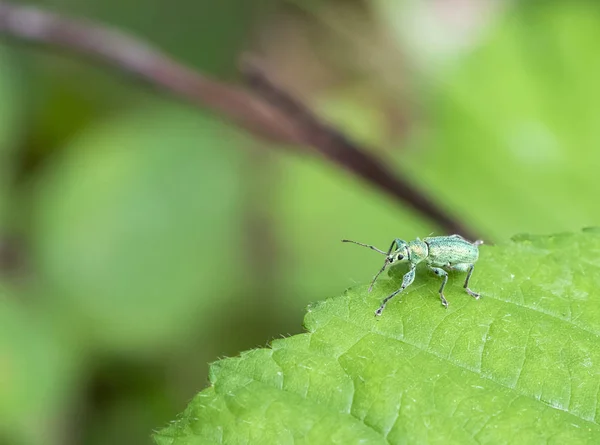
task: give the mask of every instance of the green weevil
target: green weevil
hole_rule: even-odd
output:
[[[458,235],[445,236],[427,237],[422,240],[418,238],[409,242],[399,239],[394,239],[387,253],[373,246],[349,240],[342,240],[342,242],[351,242],[369,248],[386,256],[383,266],[375,276],[369,288],[370,293],[379,275],[389,266],[400,262],[409,264],[409,270],[403,277],[402,284],[400,288],[385,298],[375,315],[380,316],[385,308],[388,301],[408,287],[414,281],[416,266],[423,261],[431,271],[443,279],[439,292],[442,304],[448,309],[448,303],[443,293],[444,288],[448,280],[448,274],[444,269],[468,272],[463,286],[467,293],[479,300],[480,294],[471,290],[468,286],[474,267],[474,263],[478,260],[479,254],[478,246],[484,244],[482,240],[471,242]]]

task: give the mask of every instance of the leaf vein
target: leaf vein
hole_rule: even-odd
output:
[[[475,369],[461,363],[448,359],[437,353],[426,349],[421,345],[414,343],[412,343],[402,338],[395,337],[385,333],[379,332],[371,331],[365,333],[365,337],[370,334],[378,335],[389,339],[399,341],[416,348],[426,354],[428,354],[440,360],[445,361],[458,368],[474,373],[480,377],[506,389],[517,392],[521,396],[529,398],[544,405],[549,408],[557,410],[573,416],[582,421],[598,425],[594,419],[587,419],[559,407],[551,405],[543,400],[512,387],[494,380],[491,378],[479,372]],[[347,318],[346,321],[361,329],[364,327]]]
[[[559,317],[559,316],[551,312],[546,311],[536,308],[522,304],[517,303],[512,301],[499,298],[495,296],[484,295],[485,297],[493,300],[501,302],[534,312],[552,318],[569,325],[574,328],[578,329],[592,335],[600,340],[600,331],[596,331],[585,327],[581,325],[567,319]]]

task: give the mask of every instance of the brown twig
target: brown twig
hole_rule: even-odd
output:
[[[450,233],[459,233],[468,238],[477,239],[475,235],[455,219],[445,212],[407,181],[397,175],[377,158],[348,139],[345,135],[328,125],[320,121],[308,108],[281,89],[268,79],[267,75],[261,71],[256,63],[247,58],[242,65],[242,70],[251,86],[256,90],[267,100],[279,109],[286,110],[288,114],[298,125],[301,134],[305,135],[304,141],[331,161],[340,165],[358,176],[411,206],[422,214],[434,221]]]
[[[211,79],[182,65],[158,50],[127,34],[89,21],[68,18],[32,7],[19,6],[0,1],[0,33],[18,39],[65,49],[113,66],[119,70],[132,73],[151,84],[197,105],[211,109],[255,134],[274,142],[289,144],[303,144],[313,148],[331,162],[341,166],[371,184],[412,207],[439,225],[445,232],[461,234],[472,239],[478,238],[472,232],[405,180],[397,175],[377,158],[316,117],[308,108],[277,86],[259,69],[257,64],[246,61],[241,69],[258,96],[237,87]]]
[[[252,132],[270,140],[297,143],[301,142],[295,133],[295,128],[284,116],[272,107],[244,90],[209,78],[184,66],[158,50],[138,39],[115,29],[85,20],[69,18],[34,7],[16,5],[0,1],[0,33],[29,42],[38,43],[73,52],[133,74],[154,86],[176,95],[194,104],[211,109],[227,117]]]

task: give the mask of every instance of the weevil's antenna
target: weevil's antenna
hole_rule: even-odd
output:
[[[350,240],[342,240],[342,242],[347,242],[356,244],[368,248],[384,255],[386,255],[386,258],[383,266],[375,276],[372,281],[370,286],[367,292],[371,292],[376,281],[379,276],[387,267],[390,262],[388,257],[389,253],[390,252],[385,252],[371,245],[369,245]]]
[[[370,286],[368,290],[368,292],[371,292],[377,279],[382,272],[386,269],[389,263],[389,258],[386,257],[385,261],[383,266],[375,276],[372,281]]]
[[[389,254],[371,245],[369,245],[361,243],[355,241],[343,239],[342,242],[353,243],[368,248],[384,255],[388,255]]]

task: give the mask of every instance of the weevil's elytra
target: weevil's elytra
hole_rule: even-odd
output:
[[[468,285],[474,268],[474,263],[478,260],[479,254],[478,246],[484,244],[482,240],[471,242],[458,235],[427,237],[422,240],[418,238],[409,242],[399,239],[394,239],[387,253],[373,246],[349,240],[342,240],[342,242],[351,242],[369,248],[386,256],[383,266],[375,276],[369,288],[370,293],[379,275],[389,266],[400,262],[409,264],[409,271],[404,275],[400,288],[384,299],[379,309],[375,313],[377,317],[381,315],[388,301],[408,287],[414,281],[416,265],[423,261],[431,271],[443,280],[439,292],[440,298],[443,305],[448,309],[448,303],[443,293],[444,288],[448,280],[447,270],[454,270],[468,273],[463,286],[467,293],[477,299],[480,295],[470,289]]]

